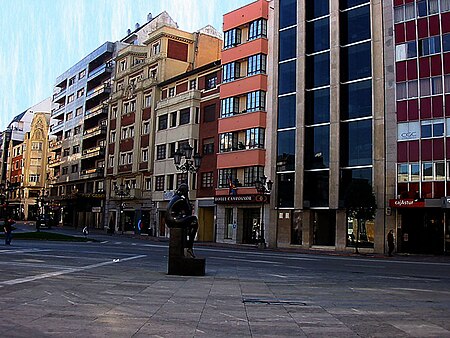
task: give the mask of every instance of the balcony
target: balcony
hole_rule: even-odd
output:
[[[251,150],[247,150],[235,151],[224,153],[219,153],[217,156],[217,169],[235,168],[239,168],[253,166],[265,166],[265,149],[253,149]]]
[[[189,91],[181,93],[171,97],[167,97],[159,102],[158,105],[158,109],[163,108],[177,104],[188,101],[195,100],[200,100],[201,98],[201,92],[198,90],[189,90]]]
[[[67,88],[63,88],[57,93],[53,94],[53,101],[57,101],[61,98],[62,98],[63,95],[65,95],[66,91]]]
[[[54,117],[55,117],[61,113],[63,113],[65,110],[65,105],[60,105],[59,107],[51,112],[51,116]]]
[[[103,156],[105,155],[105,147],[98,146],[96,147],[95,147],[83,150],[82,154],[81,159],[94,158],[92,157]]]
[[[51,133],[55,133],[62,130],[64,126],[64,122],[62,121],[58,121],[60,122],[56,125],[51,126]]]
[[[58,140],[56,141],[51,141],[49,145],[49,149],[52,151],[53,151],[57,149],[62,147],[62,140]]]
[[[105,126],[96,126],[96,127],[86,130],[85,130],[83,134],[85,138],[88,138],[100,135],[105,135],[107,131],[107,127]]]
[[[101,74],[108,73],[112,73],[113,69],[112,64],[108,63],[105,63],[91,71],[88,75],[88,79],[91,79]]]
[[[98,105],[89,110],[88,109],[85,113],[85,119],[87,119],[103,114],[107,114],[108,110],[108,107],[103,105]]]
[[[56,175],[49,178],[49,183],[51,184],[55,184],[57,183],[60,176],[59,174]]]
[[[103,177],[104,172],[104,168],[100,167],[101,168],[95,168],[82,170],[80,174],[83,179]]]
[[[109,94],[111,91],[111,87],[107,84],[103,84],[101,85],[96,87],[87,92],[86,96],[86,100],[89,99],[91,99],[101,94],[105,93]]]
[[[50,167],[55,167],[61,165],[62,161],[60,156],[59,156],[54,159],[49,160],[48,165]]]

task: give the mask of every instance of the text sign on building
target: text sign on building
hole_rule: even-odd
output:
[[[423,201],[417,201],[413,199],[393,199],[389,200],[389,206],[392,208],[421,208],[425,207],[425,202]]]
[[[398,131],[398,141],[402,141],[418,139],[420,138],[420,126],[419,122],[409,122],[405,123],[400,123],[397,125]]]
[[[218,204],[231,203],[269,203],[269,196],[267,195],[234,195],[236,196],[230,195],[226,195],[222,196],[215,196],[214,199],[214,203]]]

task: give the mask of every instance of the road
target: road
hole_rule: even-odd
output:
[[[297,336],[322,337],[450,337],[450,259],[443,257],[405,257],[384,258],[291,253],[266,250],[196,246],[196,255],[207,258],[206,277],[167,276],[167,243],[155,242],[116,236],[96,236],[101,242],[79,243],[61,242],[13,241],[12,247],[0,246],[0,336],[5,337],[79,337],[83,336],[122,337],[288,337]]]

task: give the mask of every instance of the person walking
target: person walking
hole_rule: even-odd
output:
[[[387,235],[388,249],[388,253],[389,257],[390,257],[394,256],[392,254],[394,250],[395,246],[394,241],[394,236],[392,228]]]
[[[12,224],[16,223],[11,219],[5,219],[4,224],[5,243],[5,245],[9,245],[11,244],[12,236]]]

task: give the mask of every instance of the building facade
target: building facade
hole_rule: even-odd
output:
[[[212,33],[210,26],[193,34],[181,30],[174,24],[164,24],[151,31],[143,45],[128,46],[120,51],[115,60],[117,66],[114,79],[114,87],[109,106],[109,116],[106,175],[107,179],[106,191],[109,202],[107,206],[107,220],[105,225],[118,231],[147,233],[157,236],[166,236],[164,217],[156,213],[158,202],[166,200],[161,194],[166,188],[165,178],[154,176],[155,170],[162,171],[161,162],[154,160],[159,156],[155,147],[155,134],[157,130],[162,130],[162,126],[167,126],[168,121],[157,116],[157,109],[165,105],[169,107],[166,98],[175,96],[175,87],[162,91],[159,85],[165,81],[220,59],[220,39]],[[196,109],[189,112],[189,124],[195,119]],[[183,94],[183,86],[178,86],[178,94]],[[188,100],[191,109],[194,102]]]
[[[345,1],[332,1],[276,0],[275,4],[274,37],[273,115],[271,121],[275,139],[272,146],[272,160],[274,165],[270,176],[275,177],[273,206],[275,210],[276,238],[278,247],[296,247],[307,248],[322,247],[338,250],[352,249],[356,245],[370,251],[383,252],[387,225],[390,221],[385,214],[386,198],[391,193],[385,166],[385,129],[383,3],[365,0]],[[355,219],[347,217],[344,201],[347,190],[353,180],[363,180],[371,185],[375,194],[378,208],[375,219],[359,225]]]
[[[264,176],[271,177],[266,154],[267,140],[272,137],[265,132],[271,116],[268,111],[270,96],[268,92],[268,69],[269,47],[268,31],[269,21],[269,1],[260,0],[226,14],[223,20],[224,41],[222,53],[222,83],[220,89],[221,109],[218,123],[219,145],[217,158],[218,181],[215,195],[217,224],[216,242],[255,244],[260,238],[264,224],[269,225],[268,218],[270,213],[264,213],[262,203],[268,203],[268,199],[258,194],[254,184]],[[266,228],[265,234],[269,234]]]
[[[395,100],[392,104],[395,114],[392,122],[396,129],[391,132],[391,142],[396,145],[389,155],[397,163],[395,195],[391,196],[390,206],[396,218],[395,229],[396,229],[397,249],[402,252],[413,253],[430,253],[439,254],[450,251],[450,219],[448,215],[450,179],[449,149],[450,124],[448,118],[450,114],[450,1],[406,1],[396,0],[389,3],[393,12],[392,16],[395,49],[391,58],[395,77],[393,81],[396,89]]]

